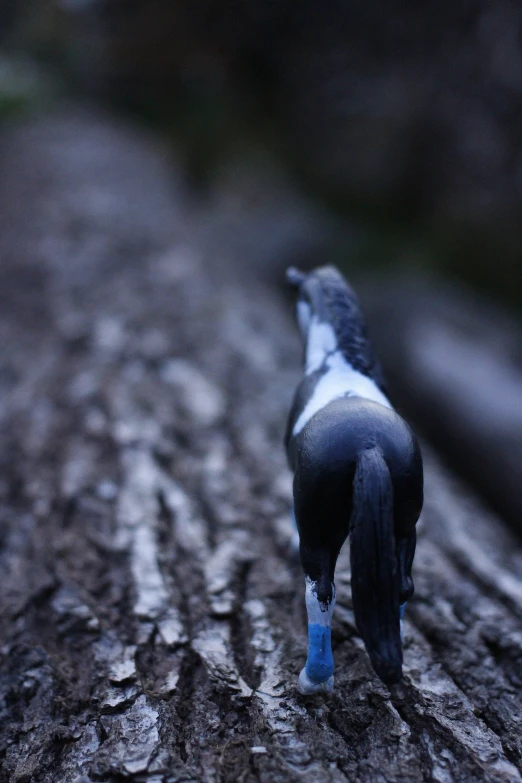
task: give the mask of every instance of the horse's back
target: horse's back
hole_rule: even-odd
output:
[[[422,506],[422,459],[416,438],[409,426],[395,410],[357,396],[347,396],[331,402],[312,417],[298,438],[295,451],[296,459],[296,470],[299,474],[301,486],[309,488],[310,492],[328,492],[330,488],[343,486],[350,495],[358,456],[363,451],[377,447],[381,450],[389,471],[394,489],[398,523],[402,529],[415,525]]]
[[[350,395],[333,400],[315,414],[307,424],[303,431],[298,450],[304,460],[324,470],[335,470],[351,460],[355,460],[359,452],[377,446],[382,450],[390,469],[395,465],[397,469],[404,468],[413,457],[413,450],[415,438],[410,428],[398,413],[391,408],[361,397]]]

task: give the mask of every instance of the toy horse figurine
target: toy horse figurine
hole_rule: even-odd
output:
[[[297,319],[305,347],[305,375],[297,389],[289,417],[285,441],[290,466],[294,473],[294,510],[300,541],[300,557],[305,575],[309,644],[306,666],[299,675],[298,690],[304,694],[332,690],[334,666],[331,645],[331,623],[335,602],[334,574],[338,553],[350,534],[352,599],[356,624],[377,675],[387,684],[395,683],[402,677],[402,653],[400,623],[404,607],[414,590],[411,573],[416,541],[415,527],[423,504],[423,473],[421,453],[416,438],[407,424],[393,409],[387,397],[381,372],[366,333],[365,323],[354,292],[334,266],[321,267],[307,274],[289,268],[287,278],[298,290]]]

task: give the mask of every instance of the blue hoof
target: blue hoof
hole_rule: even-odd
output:
[[[334,664],[331,646],[331,629],[318,624],[313,623],[308,625],[309,648],[305,670],[308,678],[312,683],[319,684],[325,683],[333,675],[334,669]]]

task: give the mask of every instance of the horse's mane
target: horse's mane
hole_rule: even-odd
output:
[[[372,344],[368,336],[366,325],[356,294],[336,268],[332,266],[323,266],[306,274],[293,270],[289,270],[288,277],[289,281],[298,288],[302,299],[310,304],[313,315],[330,324],[334,330],[340,350],[349,363],[358,371],[372,378],[386,394],[386,386],[380,366],[375,356]]]

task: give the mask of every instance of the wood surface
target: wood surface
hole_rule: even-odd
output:
[[[0,385],[0,535],[0,779],[6,783],[251,782],[518,781],[522,767],[522,558],[512,535],[425,447],[426,499],[414,572],[416,594],[407,611],[404,680],[389,690],[375,677],[354,626],[346,551],[339,564],[333,637],[337,684],[331,698],[304,699],[294,687],[306,654],[305,580],[289,549],[291,484],[282,447],[285,417],[300,370],[301,352],[289,305],[279,290],[251,271],[212,221],[214,205],[196,206],[186,199],[167,157],[146,136],[103,115],[71,110],[3,132],[0,150]]]

